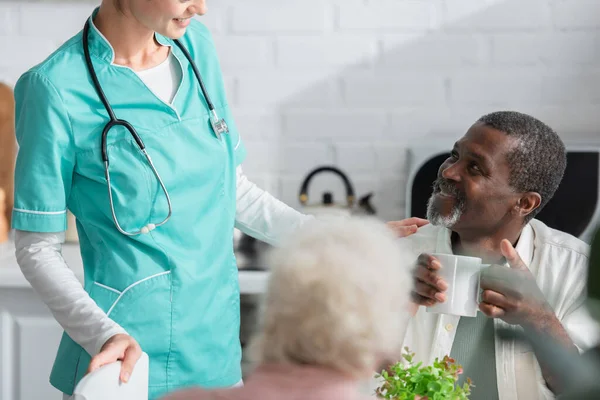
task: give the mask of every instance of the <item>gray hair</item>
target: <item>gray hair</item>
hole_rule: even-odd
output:
[[[400,359],[403,334],[408,318],[406,313],[411,285],[409,269],[411,258],[401,250],[396,235],[379,220],[359,218],[341,218],[325,222],[316,220],[307,223],[285,243],[270,254],[268,265],[271,270],[267,293],[263,300],[258,332],[251,344],[251,359],[260,363],[280,363],[314,365],[339,371],[355,377],[364,377],[372,372],[384,358]]]
[[[553,197],[563,177],[567,162],[565,146],[557,133],[547,125],[539,120],[529,115],[512,111],[499,111],[482,116],[477,122],[503,132],[518,139],[519,143],[507,156],[507,160],[511,173],[509,183],[514,190],[521,192],[537,192],[541,197],[541,202],[538,208],[525,217],[524,223],[528,222],[536,216]]]

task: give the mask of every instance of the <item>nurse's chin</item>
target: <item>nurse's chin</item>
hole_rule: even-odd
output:
[[[173,28],[169,29],[164,32],[157,32],[164,36],[172,40],[176,40],[181,38],[182,37],[183,37],[187,30],[187,28]]]

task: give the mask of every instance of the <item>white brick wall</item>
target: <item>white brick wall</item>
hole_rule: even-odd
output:
[[[231,104],[250,154],[244,168],[252,179],[295,207],[299,205],[297,198],[300,183],[309,170],[324,163],[338,165],[349,173],[359,196],[374,191],[374,203],[383,218],[402,218],[406,172],[406,148],[415,145],[454,141],[480,114],[501,108],[516,109],[533,114],[553,125],[567,141],[600,142],[600,69],[600,0],[285,0],[208,0],[209,15],[199,18],[211,28],[219,50]],[[0,1],[0,79],[13,85],[19,75],[80,29],[97,1]],[[332,189],[338,202],[343,200],[342,184],[333,176],[317,177],[310,192],[311,201],[319,201],[321,191]]]
[[[600,2],[593,0],[579,0],[575,1],[569,0],[557,0],[553,2],[553,10],[555,18],[555,26],[561,29],[567,30],[582,29],[593,29],[598,27],[598,16],[600,12]]]
[[[340,30],[348,30],[367,31],[374,32],[392,30],[404,30],[408,31],[415,30],[426,30],[434,26],[441,10],[436,8],[438,1],[429,1],[408,0],[404,1],[370,2],[365,4],[345,5],[339,7],[339,26]]]
[[[549,32],[547,33],[500,34],[492,37],[492,62],[498,66],[546,64],[553,65],[575,66],[583,64],[590,65],[597,64],[600,60],[600,53],[598,35],[591,32]]]
[[[552,16],[550,10],[551,0],[527,0],[517,1],[509,0],[505,1],[499,0],[490,1],[456,0],[444,0],[446,14],[444,20],[448,30],[461,30],[490,32],[535,31],[545,30],[552,26]],[[573,0],[569,2],[574,8],[579,1]],[[478,10],[473,13],[473,7],[478,4]]]
[[[299,1],[283,2],[265,1],[260,4],[254,2],[232,1],[230,29],[232,33],[260,33],[276,35],[282,33],[294,33],[317,34],[323,31],[331,20],[331,9],[326,2],[305,2]]]

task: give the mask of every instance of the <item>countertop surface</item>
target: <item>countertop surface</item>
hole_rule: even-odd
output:
[[[8,242],[0,243],[0,288],[30,288],[30,285],[23,275],[17,263],[14,248],[14,243],[10,239]],[[268,271],[244,270],[239,270],[239,278],[240,292],[243,294],[259,294],[265,292],[268,276]],[[72,269],[79,280],[83,283],[83,266],[78,243],[65,243],[62,248],[62,254],[68,266]]]

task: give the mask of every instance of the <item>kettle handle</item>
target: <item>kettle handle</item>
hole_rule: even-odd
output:
[[[339,169],[335,167],[331,166],[323,166],[315,169],[309,173],[302,183],[299,195],[300,204],[305,205],[308,200],[308,190],[309,184],[313,177],[318,174],[322,172],[332,172],[338,175],[343,180],[345,187],[346,191],[346,195],[348,207],[352,207],[354,202],[354,189],[350,181],[346,175]]]

